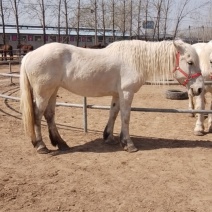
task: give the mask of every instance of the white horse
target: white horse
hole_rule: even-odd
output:
[[[47,44],[27,54],[22,60],[20,80],[21,104],[22,117],[26,133],[28,133],[34,146],[38,153],[48,153],[49,151],[43,141],[41,131],[41,119],[43,114],[48,124],[49,135],[52,145],[56,146],[61,150],[67,150],[69,147],[61,137],[57,129],[55,122],[55,107],[57,92],[60,86],[74,93],[82,96],[91,97],[112,96],[111,108],[108,121],[103,134],[105,143],[116,143],[113,134],[114,124],[119,111],[121,112],[121,124],[120,143],[124,149],[130,152],[137,151],[129,135],[129,128],[131,105],[134,95],[147,80],[168,79],[174,69],[174,76],[181,84],[185,84],[191,91],[194,96],[199,95],[202,91],[204,84],[199,65],[199,59],[197,53],[191,45],[187,44],[180,40],[173,42],[169,41],[157,42],[149,42],[133,40],[115,42],[103,49],[87,49],[65,44],[55,43]]]
[[[200,68],[202,72],[202,75],[205,81],[211,81],[212,79],[212,69],[211,69],[210,56],[212,52],[212,41],[211,41],[207,43],[197,43],[192,45],[195,49],[199,57],[200,63]],[[205,109],[205,94],[208,92],[212,94],[212,85],[205,85],[204,90],[197,98],[196,96],[196,103],[194,106],[193,95],[188,92],[189,100],[189,109],[199,109]],[[204,115],[202,114],[197,114],[198,119],[199,124],[198,122],[199,127],[194,132],[195,135],[204,135]],[[208,114],[208,132],[212,132],[212,114]],[[209,105],[209,109],[212,110],[212,102],[210,102]]]

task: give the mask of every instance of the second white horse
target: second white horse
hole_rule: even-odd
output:
[[[202,72],[202,76],[203,76],[205,81],[211,81],[212,79],[212,70],[211,66],[212,58],[212,41],[211,41],[207,43],[198,43],[191,45],[195,48],[200,60],[200,68]],[[197,109],[202,110],[200,109],[205,109],[205,94],[209,92],[212,96],[212,85],[204,85],[204,90],[200,95],[196,97],[196,104],[194,107],[193,95],[189,92],[188,91],[189,97],[189,109]],[[197,135],[204,135],[204,115],[202,114],[197,114],[197,121],[196,126],[194,130],[194,134]],[[208,132],[212,132],[212,114],[208,114],[208,125],[207,130]],[[212,102],[210,99],[209,106],[209,110],[212,110]]]

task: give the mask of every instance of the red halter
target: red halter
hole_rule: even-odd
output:
[[[186,86],[188,82],[192,79],[196,78],[202,75],[201,72],[190,75],[186,73],[179,67],[179,62],[180,54],[179,51],[176,55],[176,66],[174,70],[173,69],[173,73],[178,70],[179,71],[183,74],[186,78],[182,84],[184,86]],[[178,82],[181,84],[179,81]]]

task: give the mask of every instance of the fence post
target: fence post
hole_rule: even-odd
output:
[[[11,61],[9,61],[9,73],[12,74],[11,63]],[[13,84],[12,77],[12,76],[11,74],[10,80],[11,86]]]
[[[85,97],[83,97],[83,122],[84,120],[83,124],[84,128],[84,132],[88,133],[87,132],[87,98]]]

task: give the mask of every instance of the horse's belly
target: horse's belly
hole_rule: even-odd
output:
[[[78,84],[79,85],[73,86],[75,85],[70,86],[66,87],[68,86],[62,86],[66,89],[73,93],[81,96],[92,97],[110,96],[116,95],[117,91],[111,89],[107,89],[99,87],[90,86],[86,86]]]
[[[89,97],[94,97],[109,96],[116,95],[117,93],[116,83],[114,83],[114,80],[109,81],[105,80],[94,80],[96,79],[88,80],[82,80],[76,79],[78,80],[69,80],[69,82],[67,83],[65,83],[61,86],[63,87],[73,93],[74,93],[78,95]]]

